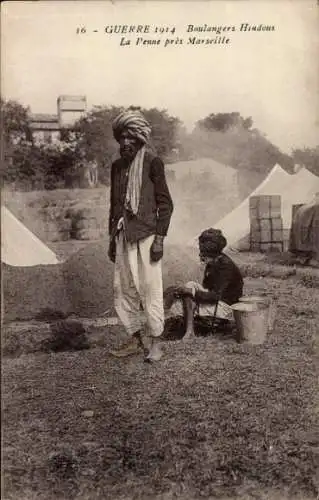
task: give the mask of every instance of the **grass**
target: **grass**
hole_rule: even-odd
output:
[[[118,327],[100,328],[87,328],[90,349],[84,351],[45,353],[39,348],[50,333],[48,325],[38,323],[7,325],[4,333],[3,348],[15,338],[18,349],[5,350],[3,360],[3,462],[4,500],[109,499],[124,500],[226,498],[272,500],[316,498],[319,492],[318,463],[318,400],[317,385],[318,351],[319,289],[305,286],[296,275],[284,278],[246,278],[246,293],[266,291],[277,297],[278,309],[274,331],[263,346],[238,345],[231,337],[196,338],[191,345],[175,342],[165,342],[165,360],[155,365],[144,364],[140,356],[119,360],[112,358],[107,351],[117,342],[121,332]]]

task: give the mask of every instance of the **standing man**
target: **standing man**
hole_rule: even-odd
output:
[[[146,148],[151,131],[151,126],[139,111],[129,110],[120,114],[113,122],[113,134],[120,146],[120,158],[113,163],[111,169],[111,182],[109,228],[110,244],[108,257],[115,263],[114,282],[114,297],[115,309],[129,337],[128,341],[118,349],[110,352],[117,357],[124,357],[144,350],[146,361],[157,361],[163,356],[158,342],[164,327],[163,286],[161,260],[163,256],[163,243],[168,230],[173,209],[173,204],[166,181],[163,163],[160,158],[149,153]],[[143,331],[147,334],[143,343]]]

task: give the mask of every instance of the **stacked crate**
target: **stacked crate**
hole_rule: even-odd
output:
[[[73,210],[72,215],[72,220],[71,239],[82,240],[96,240],[102,238],[106,234],[107,222],[107,218],[104,210],[96,208],[83,208],[79,209]]]
[[[281,214],[281,198],[278,194],[274,196],[264,195],[250,197],[249,207],[250,219],[250,250],[256,252],[279,251],[283,251],[283,222]]]
[[[52,209],[52,207],[42,210],[43,230],[43,237],[44,241],[49,242],[65,241],[70,239],[71,223],[69,219],[64,216],[64,214]]]

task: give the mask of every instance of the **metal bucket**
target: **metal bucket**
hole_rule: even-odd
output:
[[[256,304],[258,308],[264,306],[262,305],[267,305],[268,309],[268,332],[271,332],[273,329],[276,316],[276,305],[275,301],[271,298],[266,296],[244,296],[239,299],[240,302],[251,304]]]
[[[232,308],[237,329],[237,340],[239,343],[262,344],[265,342],[267,336],[269,325],[268,326],[269,318],[269,306],[264,302],[257,303],[252,302],[250,303],[242,301],[233,305]]]

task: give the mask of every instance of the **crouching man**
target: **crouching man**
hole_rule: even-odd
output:
[[[194,336],[194,316],[198,315],[200,319],[215,323],[226,326],[229,325],[233,318],[233,314],[231,305],[237,302],[242,295],[243,291],[243,279],[240,271],[236,264],[223,251],[227,244],[227,242],[221,231],[217,229],[210,228],[204,231],[199,238],[199,254],[201,262],[205,265],[204,277],[202,285],[196,282],[190,282],[182,287],[177,287],[168,291],[164,294],[165,298],[165,307],[167,312],[167,316],[184,315],[186,330],[183,340],[191,340]]]

